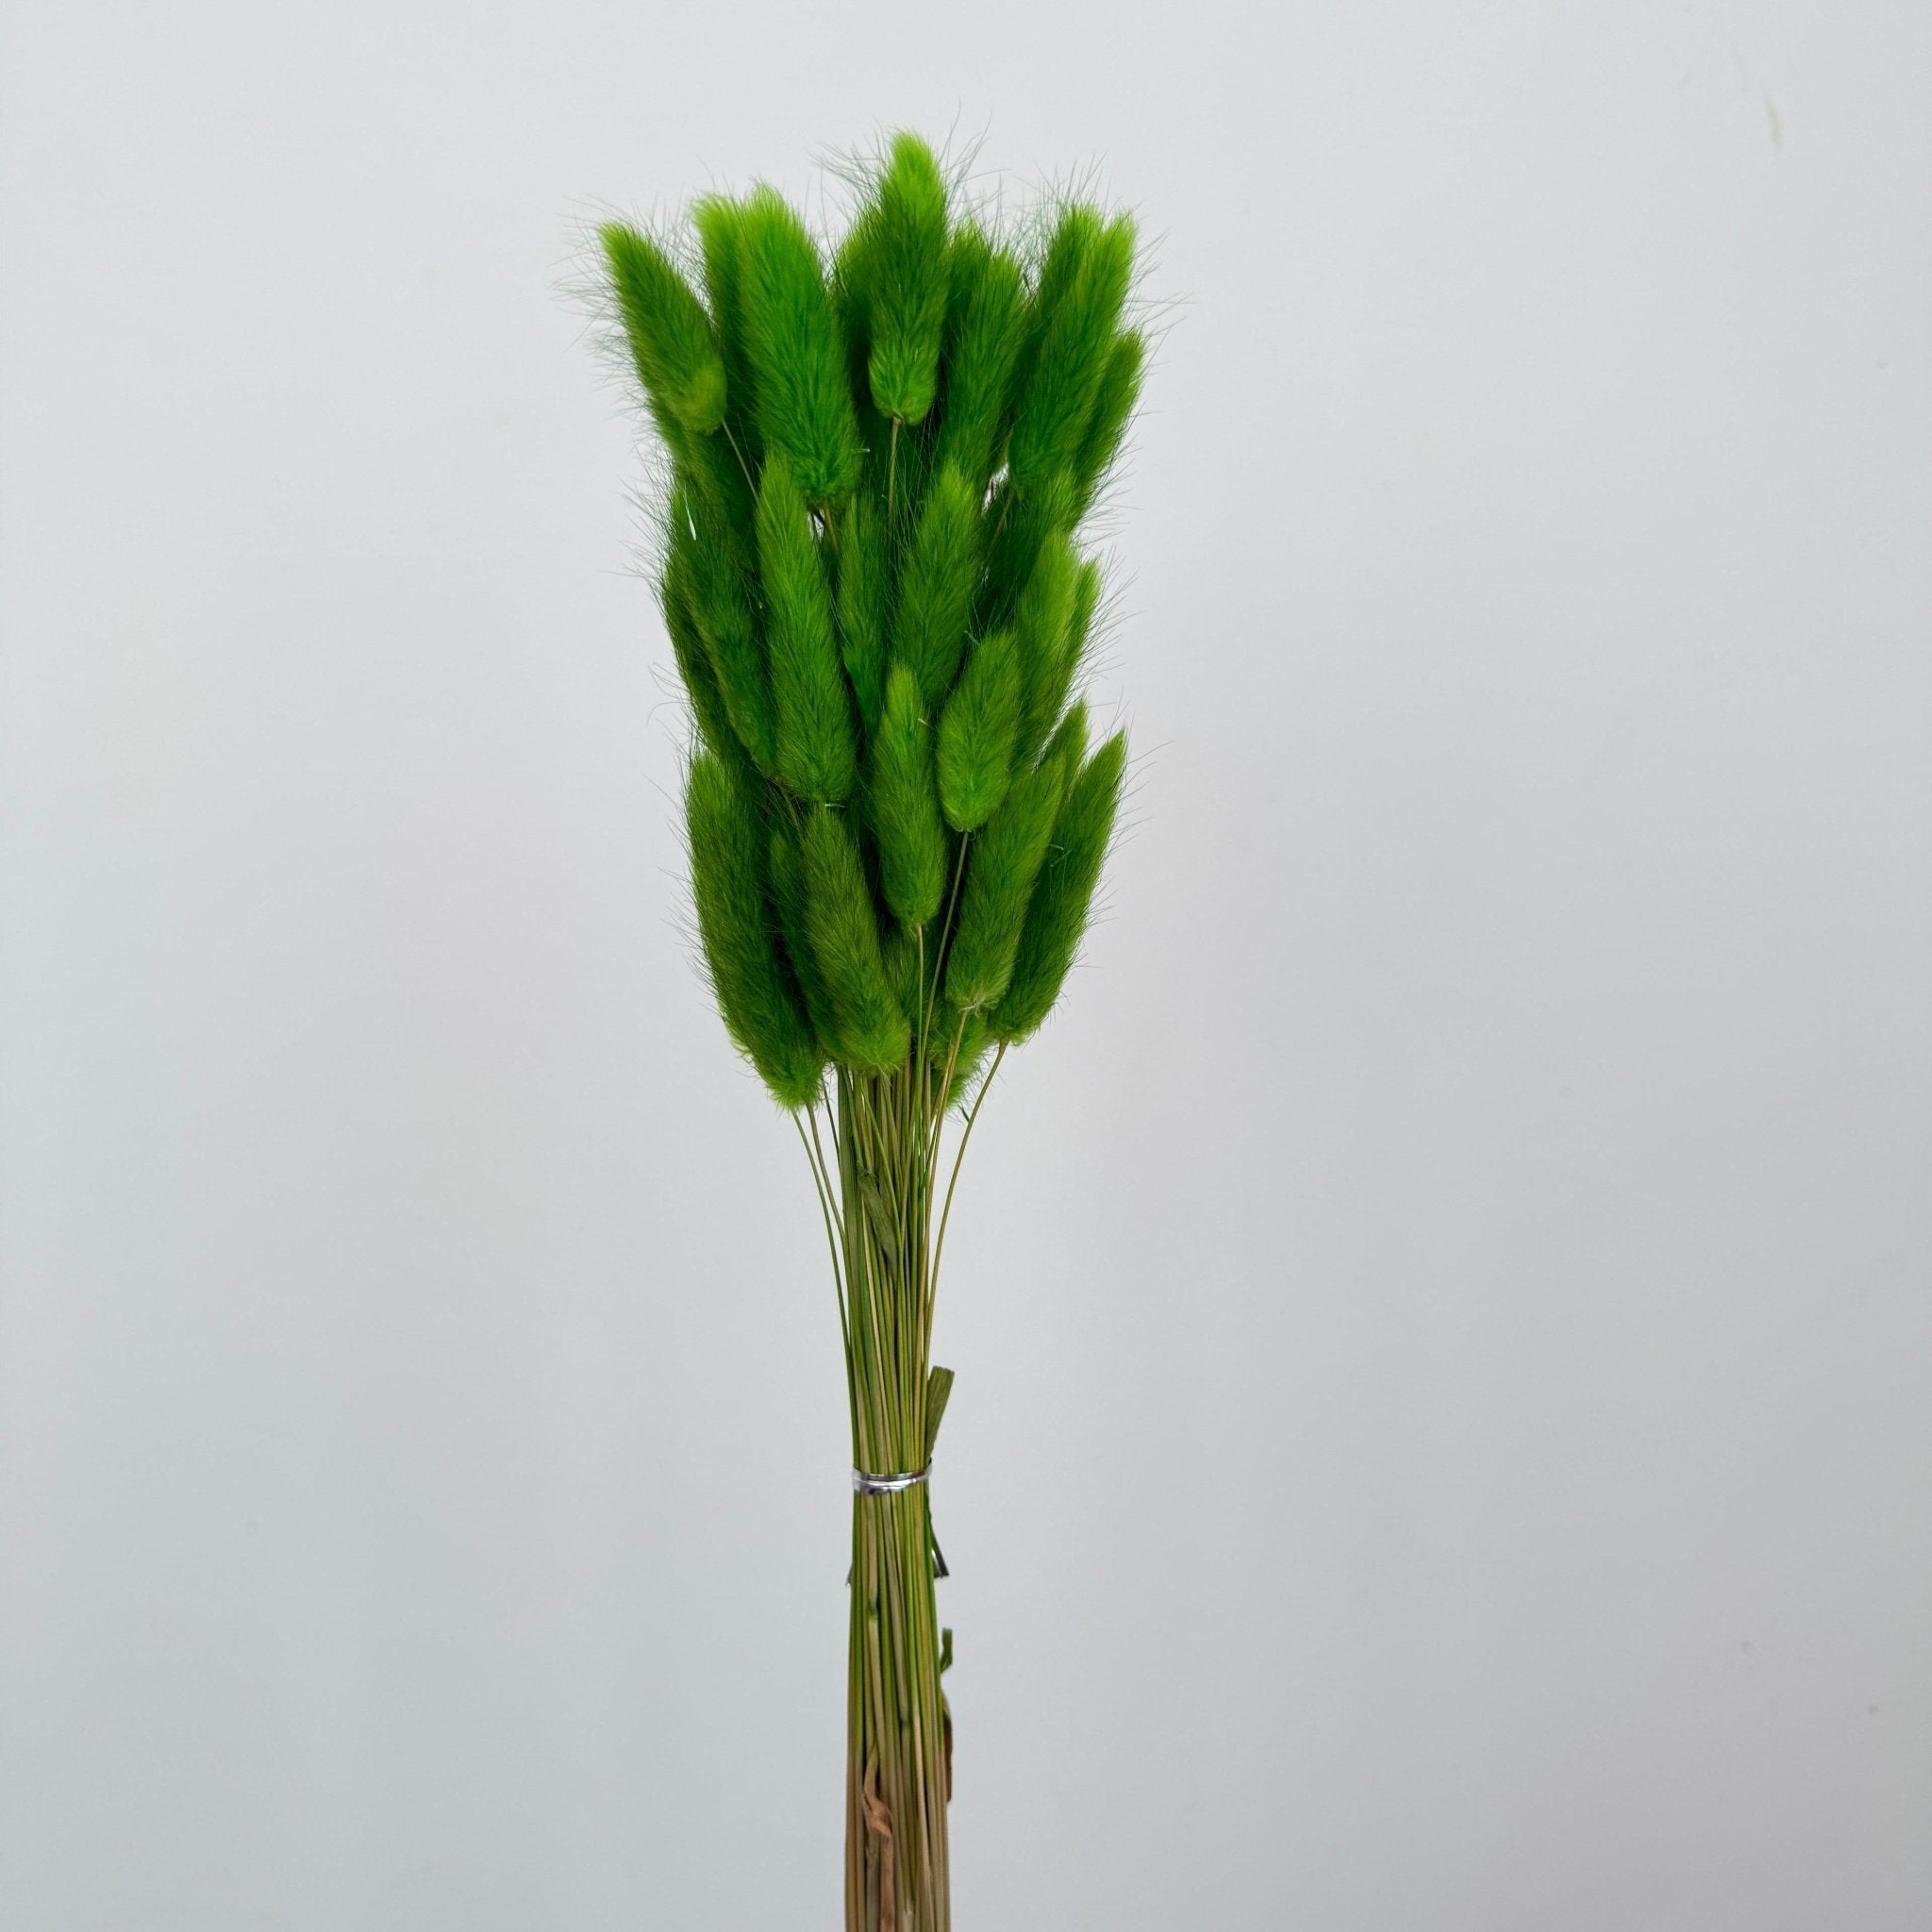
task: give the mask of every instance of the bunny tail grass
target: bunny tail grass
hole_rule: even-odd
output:
[[[687,811],[694,896],[707,964],[728,1029],[780,1100],[792,1108],[808,1105],[819,1092],[824,1061],[805,1017],[788,989],[766,911],[758,805],[744,781],[719,757],[707,753],[693,760],[688,776]]]
[[[917,681],[902,664],[891,671],[873,756],[871,818],[878,851],[883,894],[895,915],[908,926],[923,926],[940,911],[946,884],[947,841],[934,785],[932,735],[924,715]],[[916,1011],[923,1001],[917,990],[908,1010]]]
[[[1146,374],[1132,222],[1075,197],[1016,221],[910,132],[848,168],[852,218],[841,237],[818,234],[774,187],[702,195],[684,232],[608,221],[596,233],[613,342],[621,341],[663,458],[657,523],[659,611],[686,701],[684,818],[702,958],[728,1037],[797,1124],[830,1245],[844,1355],[854,1461],[845,1827],[845,1932],[949,1932],[953,1717],[942,1687],[953,1634],[939,1624],[929,1470],[953,1376],[930,1358],[943,1234],[961,1156],[1008,1051],[1036,1032],[1058,999],[1086,931],[1115,821],[1126,751],[1117,736],[1089,756],[1087,706],[1076,696],[1104,582],[1082,525],[1114,472]]]
[[[879,183],[874,217],[868,309],[870,386],[873,402],[883,416],[910,424],[920,423],[931,408],[936,393],[947,294],[945,187],[931,150],[913,135],[900,134],[891,143],[890,162]]]
[[[1014,1045],[1035,1033],[1055,1006],[1089,920],[1091,901],[1112,830],[1125,758],[1124,738],[1118,735],[1108,741],[1074,780],[1055,823],[1045,859],[1031,894],[1009,982],[989,1017],[992,1037]]]
[[[600,229],[613,287],[641,378],[652,398],[693,434],[706,435],[718,428],[724,418],[726,397],[725,369],[710,322],[696,296],[662,250],[635,229],[612,222]]]
[[[852,697],[841,661],[831,595],[818,538],[787,458],[775,450],[765,462],[758,497],[758,553],[767,608],[766,631],[774,716],[777,775],[798,798],[836,804],[850,796],[857,772]]]

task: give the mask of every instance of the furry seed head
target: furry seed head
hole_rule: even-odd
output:
[[[1117,738],[1088,758],[1086,708],[1073,699],[1101,590],[1100,565],[1077,550],[1079,525],[1114,463],[1144,377],[1145,340],[1127,313],[1136,249],[1132,224],[1080,202],[1057,208],[1037,244],[968,208],[926,143],[900,133],[863,174],[851,229],[825,245],[773,188],[701,197],[691,210],[698,286],[680,268],[686,246],[616,222],[598,231],[610,303],[669,463],[661,544],[662,618],[690,706],[692,755],[685,798],[692,887],[706,962],[729,1032],[784,1106],[817,1096],[828,1060],[852,1078],[891,1073],[919,1049],[961,1090],[992,1044],[1024,1039],[1051,1009],[1081,939],[1113,822],[1124,753]]]

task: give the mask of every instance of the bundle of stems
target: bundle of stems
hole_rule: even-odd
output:
[[[1091,751],[1079,682],[1101,595],[1101,568],[1074,541],[1138,401],[1145,341],[1126,318],[1136,255],[1132,222],[1074,200],[1052,203],[1014,236],[975,218],[925,143],[903,133],[859,171],[857,214],[829,252],[772,188],[699,199],[688,228],[653,236],[620,222],[600,229],[609,293],[663,452],[660,603],[692,722],[685,797],[692,887],[705,961],[727,1031],[798,1125],[830,1245],[847,1374],[854,1466],[846,1853],[847,1932],[944,1932],[949,1925],[947,1825],[953,1726],[941,1685],[952,1640],[938,1624],[934,1576],[943,1574],[925,1480],[953,1376],[929,1359],[946,1216],[972,1125],[1006,1051],[1036,1031],[1055,1003],[1079,943],[1113,827],[1126,749],[1118,734]]]

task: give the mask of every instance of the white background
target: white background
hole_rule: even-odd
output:
[[[792,1131],[729,1055],[683,940],[667,654],[636,558],[634,429],[568,295],[587,219],[766,175],[820,207],[816,157],[911,124],[1022,187],[1086,166],[1143,217],[1168,329],[1108,527],[1120,599],[1098,699],[1134,730],[1134,825],[1070,1002],[989,1105],[955,1219],[938,1355],[959,1371],[936,1495],[958,1649],[957,1916],[965,1931],[1924,1932],[1932,1906],[1932,1347],[1927,1197],[1932,873],[1932,18],[1920,2],[1537,5],[658,7],[11,6],[4,56],[4,1222],[0,1222],[0,1914],[12,1932],[540,1932],[835,1925],[841,1837],[846,1451],[828,1268]]]

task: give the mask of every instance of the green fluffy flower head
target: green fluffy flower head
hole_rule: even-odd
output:
[[[1030,245],[1005,240],[973,216],[925,142],[899,133],[866,175],[847,235],[828,249],[773,189],[703,198],[691,211],[692,235],[650,237],[618,222],[601,229],[608,292],[672,473],[664,507],[662,604],[693,727],[686,802],[694,900],[707,964],[726,1028],[784,1106],[816,1098],[829,1065],[874,1076],[929,1060],[962,1087],[977,1054],[1030,1036],[1054,1007],[1085,929],[1114,823],[1126,756],[1119,735],[1090,751],[1079,685],[1101,589],[1100,563],[1080,551],[1080,525],[1113,463],[1141,391],[1145,341],[1127,318],[1137,245],[1132,221],[1074,201],[1047,210]]]

